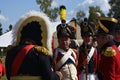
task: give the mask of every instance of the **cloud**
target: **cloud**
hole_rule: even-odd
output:
[[[54,0],[52,3],[52,7],[58,7],[58,3]]]
[[[99,5],[102,11],[104,12],[108,12],[111,7],[110,6],[108,2],[108,0],[100,0],[100,1]]]
[[[94,0],[84,0],[83,2],[78,4],[78,7],[83,6],[88,6],[92,4],[93,2],[94,4]]]
[[[89,6],[99,6],[100,8],[103,12],[103,13],[107,14],[109,12],[110,6],[108,2],[110,0],[98,0],[100,1],[96,0],[74,0],[76,1],[70,0],[53,0],[52,5],[53,6],[55,7],[56,5],[58,7],[62,4],[66,5],[67,9],[67,15],[68,17],[67,18],[75,17],[77,11],[82,10],[86,13],[86,16],[90,15],[89,14]]]
[[[3,22],[7,21],[7,18],[5,16],[1,15],[0,16],[0,21]]]
[[[73,15],[75,11],[73,10],[72,10],[68,12],[68,15]]]
[[[89,7],[90,6],[99,6],[102,11],[106,14],[107,14],[110,8],[110,6],[108,2],[110,0],[98,0],[100,1],[96,0],[86,0],[78,4],[78,7],[82,8],[80,9],[83,10],[87,13],[88,13]]]

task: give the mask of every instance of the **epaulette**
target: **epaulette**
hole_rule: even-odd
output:
[[[9,45],[8,46],[6,50],[9,51],[15,46]]]
[[[39,52],[41,52],[45,55],[50,56],[50,54],[48,50],[44,47],[40,46],[36,46],[34,47],[36,51],[37,50]]]
[[[111,47],[108,47],[105,51],[103,55],[108,57],[112,57],[116,55],[116,51]]]

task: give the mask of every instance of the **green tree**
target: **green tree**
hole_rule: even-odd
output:
[[[8,32],[12,30],[12,24],[10,24],[9,27],[8,31],[7,29],[6,32]]]
[[[89,9],[89,13],[88,20],[95,23],[96,24],[97,24],[97,20],[95,19],[97,19],[96,12],[98,12],[102,15],[100,16],[105,16],[103,12],[102,11],[99,6],[93,7],[95,6],[90,6]]]
[[[9,27],[9,31],[13,30],[12,29],[12,24],[10,24]]]
[[[84,11],[80,10],[76,13],[76,19],[79,25],[80,25],[80,24],[83,20],[83,19],[85,16],[86,15]]]
[[[2,24],[0,22],[0,34],[1,36],[3,34],[2,29],[3,31],[2,27]]]
[[[97,16],[95,16],[96,14],[96,12],[98,12],[102,15],[100,16],[105,16],[103,12],[102,11],[99,6],[93,7],[95,6],[90,6],[89,9],[89,18],[88,16],[89,21],[91,21],[95,22],[97,20],[95,20]]]
[[[120,17],[120,0],[109,0],[109,5],[110,3],[111,9],[109,11],[108,16],[111,17],[117,18]]]
[[[41,11],[47,14],[47,15],[50,19],[51,21],[55,21],[57,18],[59,14],[59,8],[58,7],[54,7],[54,9],[51,5],[53,0],[36,0],[36,1],[40,8],[40,12]]]
[[[0,21],[0,35],[2,35],[3,34],[2,29],[2,25]],[[1,11],[0,9],[0,13],[1,15]]]

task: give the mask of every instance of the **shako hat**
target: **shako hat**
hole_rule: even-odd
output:
[[[84,36],[93,36],[94,34],[94,32],[90,24],[87,19],[88,18],[84,18],[84,19],[83,23],[82,21],[80,25],[81,29],[81,35]]]
[[[57,38],[59,39],[61,37],[66,36],[71,38],[72,34],[71,29],[70,31],[71,26],[66,23],[66,7],[63,5],[61,5],[60,8],[60,16],[61,24],[58,24],[56,28],[57,34]]]
[[[71,38],[72,37],[72,33],[70,29],[71,26],[65,23],[63,26],[63,24],[59,24],[57,27],[57,38],[59,39],[61,37],[66,37],[64,36],[69,37]]]

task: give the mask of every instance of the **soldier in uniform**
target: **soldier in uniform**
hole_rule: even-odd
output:
[[[71,27],[67,24],[61,25],[63,24],[59,24],[57,27],[57,34],[58,42],[58,46],[59,47],[55,48],[54,53],[54,57],[55,71],[61,71],[63,75],[63,76],[62,80],[78,80],[77,75],[77,68],[76,70],[77,61],[78,57],[77,59],[77,50],[70,48],[72,34],[70,29],[68,28]]]
[[[79,47],[81,46],[79,45],[81,45],[83,41],[81,37],[81,32],[80,34],[81,29],[79,25],[77,23],[76,19],[75,18],[71,19],[68,23],[67,21],[67,25],[70,25],[68,26],[72,33],[71,42],[71,43],[70,47],[76,49]],[[62,25],[66,24],[66,7],[63,5],[61,5],[60,8],[60,18]],[[55,32],[53,33],[53,37],[52,48],[54,52],[54,47],[55,49],[58,45],[58,43],[57,40],[58,42],[57,36],[57,32]]]
[[[79,51],[78,68],[77,66],[78,72],[78,76],[80,80],[95,80],[95,76],[96,64],[97,57],[96,48],[95,48],[97,45],[97,44],[94,40],[94,33],[92,28],[88,22],[86,17],[84,20],[85,21],[81,23],[81,33],[83,40],[83,44],[80,46]],[[91,53],[89,54],[89,53],[92,49],[92,54]],[[92,55],[91,57],[88,55]],[[89,58],[91,59],[86,59]],[[93,47],[94,46],[94,49]]]
[[[6,75],[8,80],[59,80],[63,77],[62,76],[61,72],[53,72],[53,70],[51,64],[52,63],[50,59],[51,59],[52,54],[51,47],[51,41],[50,28],[51,24],[48,17],[43,13],[42,13],[35,11],[31,11],[26,14],[22,16],[16,24],[13,30],[13,43],[12,45],[8,47],[6,59]]]
[[[98,30],[97,36],[98,48],[100,51],[101,56],[99,64],[99,70],[101,74],[102,78],[99,80],[120,80],[120,54],[118,49],[113,40],[113,35],[114,29],[118,21],[118,20],[114,18],[104,17],[100,17],[98,21],[99,26],[100,26]]]

